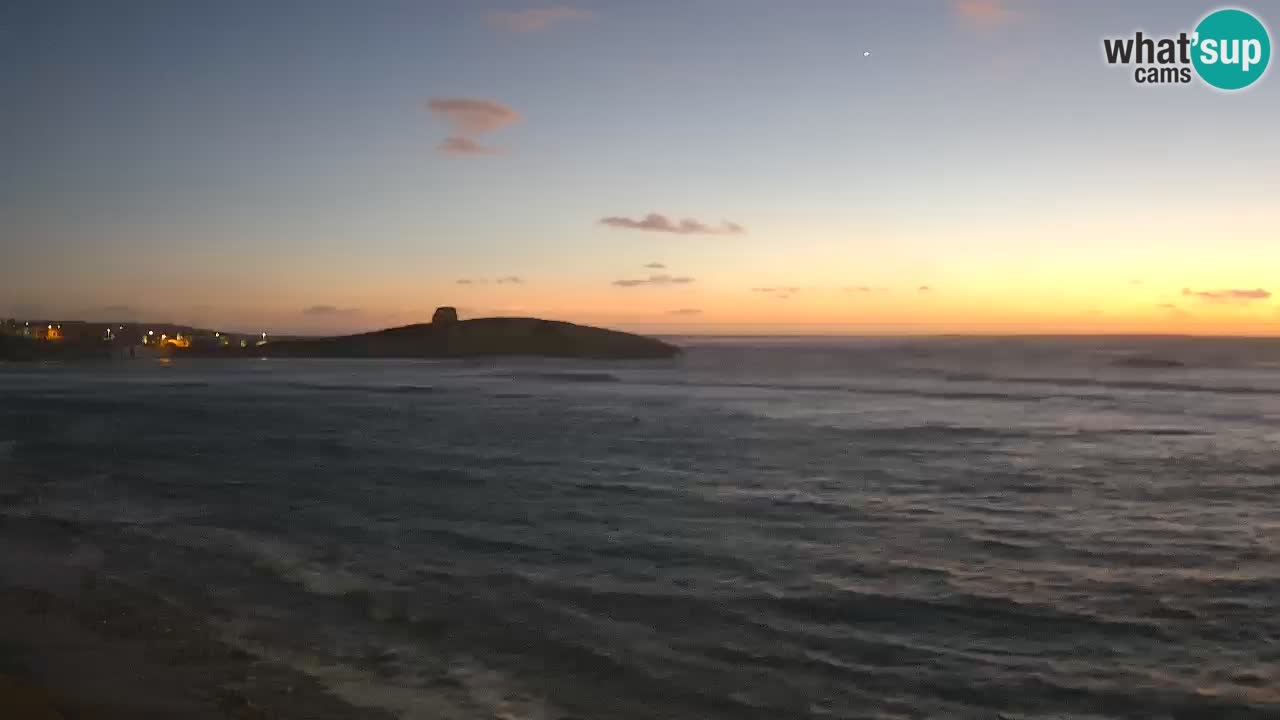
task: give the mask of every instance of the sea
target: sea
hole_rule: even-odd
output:
[[[399,718],[638,719],[1002,718],[1006,720],[1280,718],[1280,341],[1261,338],[677,338],[684,355],[654,362],[523,359],[424,360],[154,359],[108,363],[0,364],[0,548],[16,519],[44,518],[71,535],[104,574],[202,613],[226,644],[307,673],[353,706],[381,707]]]

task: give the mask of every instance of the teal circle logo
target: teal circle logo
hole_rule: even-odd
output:
[[[1196,26],[1192,61],[1196,71],[1205,82],[1214,87],[1225,90],[1238,90],[1251,85],[1264,74],[1270,58],[1270,39],[1266,28],[1253,14],[1237,9],[1222,9],[1208,15]]]

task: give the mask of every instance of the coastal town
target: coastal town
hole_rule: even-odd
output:
[[[9,318],[0,323],[0,348],[5,350],[4,356],[18,356],[29,353],[40,356],[51,355],[92,355],[124,358],[182,352],[202,354],[233,353],[265,345],[269,339],[267,332],[255,334],[237,333],[164,323],[98,322],[41,319],[23,320]]]

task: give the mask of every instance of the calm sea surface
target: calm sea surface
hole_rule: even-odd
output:
[[[1280,343],[1238,340],[741,340],[690,340],[680,360],[636,363],[542,361],[142,361],[97,365],[0,365],[0,518],[54,518],[113,577],[203,611],[231,644],[314,674],[342,697],[416,718],[1269,718],[1280,717]],[[1115,363],[1136,356],[1180,361],[1185,367],[1134,370]]]

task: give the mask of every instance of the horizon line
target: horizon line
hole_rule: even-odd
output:
[[[761,332],[721,332],[713,331],[636,333],[621,328],[626,326],[637,327],[662,324],[656,323],[623,323],[616,325],[586,325],[603,329],[644,334],[657,338],[694,338],[747,339],[760,338],[827,339],[850,338],[932,338],[936,339],[963,338],[985,339],[1000,338],[1049,339],[1074,338],[1221,339],[1263,340],[1280,340],[1280,330],[1270,335],[1203,332],[1120,332],[1068,331],[1049,332],[987,331],[974,332],[938,331],[853,331],[791,332],[784,329]],[[248,332],[169,321],[55,319],[43,318],[36,323],[73,323],[115,325],[166,325],[230,335],[258,336],[263,332],[297,338],[318,338],[365,334],[415,325],[431,324],[431,320],[329,333],[275,331],[268,329]],[[460,321],[505,318],[528,318],[548,320],[532,316],[497,315],[460,319]],[[722,323],[726,326],[747,325],[752,323]],[[579,325],[587,324],[562,320],[549,320]],[[13,317],[5,319],[30,324],[30,320],[20,321]],[[794,323],[792,327],[803,328],[807,323]]]

